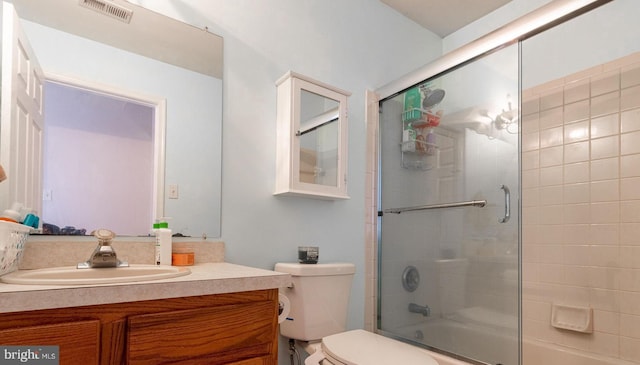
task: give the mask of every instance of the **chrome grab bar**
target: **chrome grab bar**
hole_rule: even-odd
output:
[[[509,221],[510,217],[510,192],[509,188],[505,185],[502,185],[500,189],[504,190],[505,202],[505,210],[504,217],[499,219],[499,223],[506,223]]]
[[[417,206],[412,207],[398,208],[387,209],[383,210],[383,213],[399,214],[403,212],[424,210],[435,209],[450,208],[472,206],[479,207],[483,207],[487,204],[487,200],[472,200],[472,201],[449,203],[438,204]]]

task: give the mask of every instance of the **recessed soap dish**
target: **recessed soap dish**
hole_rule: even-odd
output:
[[[588,307],[573,306],[569,305],[557,304],[553,303],[552,308],[551,323],[553,327],[561,329],[574,331],[584,333],[593,333],[593,309]]]

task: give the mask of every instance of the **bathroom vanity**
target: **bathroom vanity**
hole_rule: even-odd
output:
[[[227,263],[209,263],[193,266],[191,275],[176,278],[145,282],[91,286],[53,286],[0,284],[0,345],[59,345],[60,364],[149,364],[168,363],[191,364],[277,364],[278,312],[278,288],[289,283],[289,275]]]

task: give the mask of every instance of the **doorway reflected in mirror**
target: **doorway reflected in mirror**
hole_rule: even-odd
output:
[[[61,83],[47,81],[45,85],[44,142],[43,195],[43,234],[83,235],[104,226],[124,235],[145,235],[149,230],[149,223],[155,218],[154,185],[157,179],[154,169],[156,137],[154,107],[120,96],[97,92]]]

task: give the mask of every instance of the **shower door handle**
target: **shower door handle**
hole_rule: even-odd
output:
[[[510,192],[509,188],[505,185],[502,185],[501,188],[504,192],[505,200],[505,204],[504,202],[505,208],[504,217],[503,217],[499,219],[499,223],[506,223],[509,221],[510,217]]]

